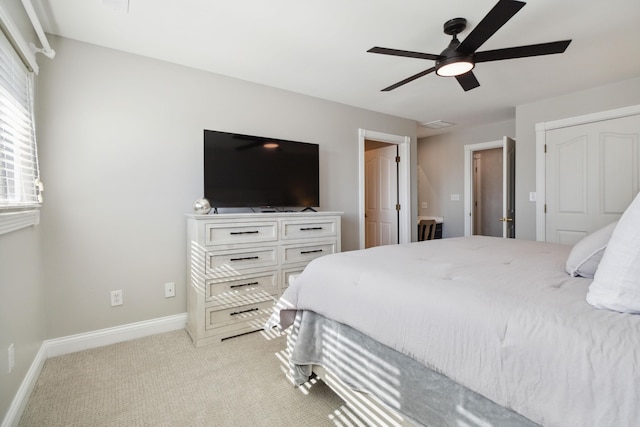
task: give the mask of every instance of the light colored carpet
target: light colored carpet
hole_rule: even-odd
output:
[[[261,332],[226,340],[222,344],[195,349],[185,331],[180,330],[57,357],[47,360],[18,426],[319,426],[363,426],[362,422],[352,415],[342,400],[320,381],[296,389],[285,378],[283,362],[285,355],[285,337],[275,337]]]

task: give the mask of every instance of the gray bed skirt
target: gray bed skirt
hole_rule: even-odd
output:
[[[297,385],[307,381],[312,374],[313,365],[321,365],[353,389],[375,395],[390,408],[414,420],[418,425],[458,427],[462,426],[525,427],[540,426],[507,408],[503,407],[455,382],[443,375],[422,365],[409,356],[396,351],[343,324],[333,321],[311,311],[298,311],[289,336],[290,363],[291,373]]]

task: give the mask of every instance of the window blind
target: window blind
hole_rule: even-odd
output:
[[[38,207],[42,201],[40,194],[42,187],[40,183],[34,122],[33,121],[33,73],[29,72],[5,36],[0,32],[0,212],[20,208]]]

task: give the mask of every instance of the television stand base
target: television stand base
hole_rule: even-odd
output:
[[[317,212],[314,208],[310,207],[306,207],[300,212],[305,212],[309,211],[313,212]]]

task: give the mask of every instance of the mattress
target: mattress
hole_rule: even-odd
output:
[[[325,256],[314,260],[282,296],[280,303],[284,310],[269,321],[286,328],[296,310],[308,310],[350,327],[502,406],[544,426],[609,426],[632,425],[640,415],[640,316],[595,309],[586,303],[585,298],[591,280],[567,275],[563,266],[572,247],[548,243],[474,236],[380,247]]]

